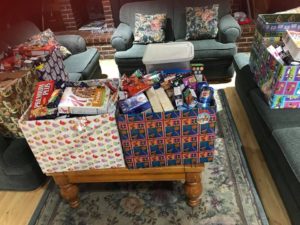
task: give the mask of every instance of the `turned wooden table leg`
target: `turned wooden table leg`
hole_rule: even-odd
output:
[[[187,201],[188,205],[192,207],[196,207],[200,202],[200,196],[202,192],[201,175],[200,173],[190,172],[192,173],[186,172],[185,177],[185,182],[184,187],[185,193],[187,197]]]
[[[69,202],[69,203],[72,208],[76,208],[79,206],[78,189],[77,185],[71,184],[69,182],[67,176],[60,175],[58,176],[53,176],[54,179],[56,184],[59,186],[61,195],[65,200]]]

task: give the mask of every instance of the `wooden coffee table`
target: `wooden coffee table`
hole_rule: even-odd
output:
[[[204,169],[204,164],[200,164],[196,165],[177,166],[167,167],[160,167],[130,170],[126,168],[107,169],[95,170],[78,171],[55,173],[46,174],[53,177],[56,184],[59,186],[61,195],[64,199],[68,201],[71,207],[75,208],[79,206],[79,198],[78,194],[79,190],[76,184],[80,183],[113,182],[149,181],[178,181],[183,180],[185,181],[184,186],[185,193],[187,197],[187,202],[189,206],[194,207],[200,203],[200,196],[202,192],[201,173]]]

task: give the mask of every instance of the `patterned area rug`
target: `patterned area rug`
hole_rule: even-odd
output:
[[[216,149],[216,155],[214,161],[206,164],[202,179],[203,189],[200,206],[192,208],[186,204],[182,182],[153,182],[119,183],[92,184],[80,185],[80,207],[76,209],[70,208],[68,204],[60,198],[58,188],[52,183],[44,195],[31,220],[30,225],[135,225],[194,225],[198,224],[209,225],[216,224],[221,225],[246,224],[244,225],[269,224],[254,185],[244,157],[240,140],[223,91],[219,90],[215,95],[218,112],[218,119],[217,138],[215,143]]]

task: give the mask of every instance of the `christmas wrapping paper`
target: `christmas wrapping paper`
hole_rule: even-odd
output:
[[[34,89],[35,83],[39,80],[55,80],[60,84],[65,81],[69,81],[69,77],[67,72],[65,71],[65,67],[63,61],[59,48],[55,48],[53,52],[49,55],[44,58],[38,58],[37,63],[31,71],[28,70],[24,71],[6,72],[0,73],[0,78],[4,76],[7,77],[16,77],[16,75],[22,74],[10,86],[0,87],[0,131],[1,135],[8,137],[24,137],[24,136],[18,125],[18,121],[23,113],[24,113],[30,104],[31,99]]]
[[[45,120],[27,121],[28,111],[19,121],[20,126],[31,149],[43,172],[48,173],[85,170],[106,168],[125,167],[125,165],[116,122],[115,114],[105,114],[93,116],[81,117],[77,117],[66,119]]]
[[[116,106],[111,104],[109,113],[102,114],[98,115],[79,117],[38,120],[28,120],[29,114],[29,108],[19,121],[19,124],[30,147],[41,168],[44,173],[49,173],[69,171],[73,171],[108,168],[125,167],[125,163],[117,126],[115,112]],[[68,85],[76,86],[80,86],[84,83],[89,86],[97,86],[106,82],[110,81],[118,86],[120,80],[116,79],[110,80],[92,80],[73,82],[69,82]]]
[[[258,52],[253,47],[250,59],[251,63],[250,64],[252,69],[254,73],[254,79],[261,90],[264,94],[267,101],[271,109],[290,108],[300,108],[300,66],[283,65],[278,62],[266,49],[260,54],[256,53]]]
[[[44,59],[41,59],[39,65],[35,66],[35,70],[39,78],[39,80],[45,80],[43,81],[50,80],[54,80],[59,82],[68,81],[69,81],[69,76],[66,70],[64,65],[63,60],[59,47],[56,47],[51,54],[47,55]]]
[[[0,73],[0,83],[3,78],[3,81],[11,80],[8,85],[0,85],[0,131],[1,135],[8,137],[23,137],[23,134],[18,124],[18,120],[30,105],[31,99],[36,81],[37,81],[37,77],[29,71],[21,71],[17,72],[6,72]]]
[[[162,166],[168,166],[186,164],[194,164],[212,161],[214,154],[215,127],[216,119],[216,109],[214,105],[207,109],[195,109],[184,111],[175,111],[156,113],[151,113],[129,114],[118,115],[117,120],[119,131],[125,159],[128,168],[142,168]]]

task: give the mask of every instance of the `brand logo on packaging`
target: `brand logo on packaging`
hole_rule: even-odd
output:
[[[199,115],[198,113],[197,119],[197,123],[200,124],[204,124],[209,122],[210,120],[210,114],[206,113],[200,113]]]

